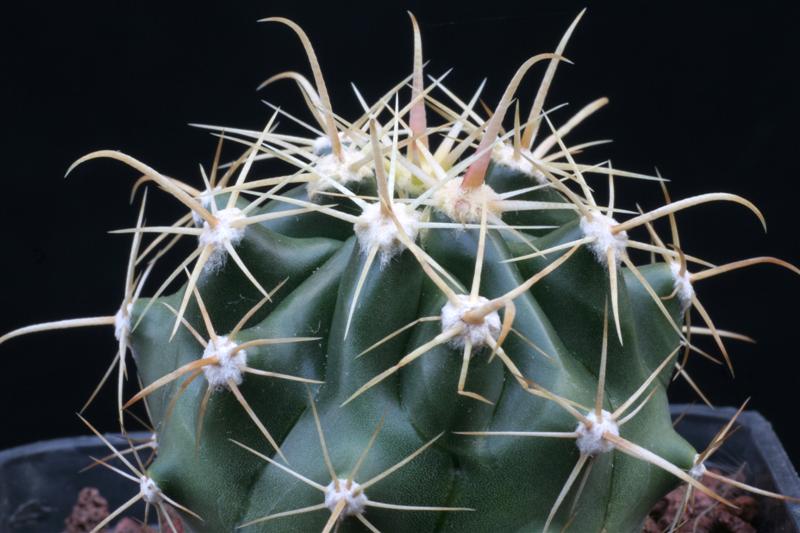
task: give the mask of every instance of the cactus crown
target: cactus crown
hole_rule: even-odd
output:
[[[158,451],[151,463],[114,449],[124,468],[115,470],[140,486],[136,497],[158,510],[160,519],[175,530],[166,505],[180,509],[196,529],[219,532],[241,527],[251,531],[450,531],[523,530],[630,531],[639,526],[653,502],[681,481],[725,504],[731,503],[699,482],[706,460],[720,447],[733,422],[700,454],[672,430],[665,389],[675,373],[701,392],[686,372],[687,359],[693,352],[722,363],[693,345],[692,335],[711,335],[732,372],[732,364],[722,338],[736,335],[717,329],[694,292],[697,281],[759,262],[800,270],[775,258],[755,258],[717,266],[682,251],[674,214],[684,209],[716,201],[739,203],[765,222],[755,205],[734,194],[712,193],[672,202],[662,178],[574,160],[597,142],[569,146],[564,139],[580,122],[608,103],[604,97],[589,104],[556,128],[544,100],[581,12],[552,53],[533,56],[518,69],[495,108],[485,119],[477,106],[483,85],[465,102],[447,89],[443,76],[424,83],[420,29],[411,15],[415,48],[412,72],[370,106],[357,92],[365,113],[353,122],[335,114],[313,46],[301,28],[285,18],[264,19],[293,29],[308,54],[314,82],[293,71],[270,77],[263,86],[285,79],[296,81],[316,126],[277,108],[261,132],[202,125],[220,137],[215,157],[201,189],[167,176],[126,154],[107,150],[87,154],[69,168],[97,158],[115,158],[142,173],[133,191],[152,182],[189,210],[170,226],[146,226],[144,195],[132,239],[123,301],[116,315],[39,324],[8,333],[0,342],[29,332],[93,325],[113,325],[120,348],[106,378],[116,365],[120,424],[128,407],[144,399],[157,439],[146,446]],[[615,206],[614,187],[618,179],[648,180],[661,187],[667,203],[651,212],[631,211]],[[180,238],[197,238],[197,246],[147,298],[140,297],[153,266]],[[535,66],[546,70],[524,123],[517,100],[513,129],[502,128],[522,78]],[[129,400],[122,398],[128,352],[132,351],[143,388]],[[256,162],[272,158],[286,163],[286,174],[262,178]],[[247,147],[235,161],[220,165],[223,141]],[[281,116],[306,128],[308,137],[280,133],[277,120]],[[669,218],[671,244],[661,238],[652,222]],[[631,250],[651,252],[659,261],[636,265]],[[598,175],[608,184],[607,202],[597,199]],[[707,327],[691,326],[686,317],[696,310]],[[412,97],[403,105],[399,95],[409,84]],[[429,111],[442,118],[434,126]]]

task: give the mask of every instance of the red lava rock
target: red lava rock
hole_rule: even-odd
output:
[[[740,508],[736,510],[733,510],[739,517],[748,522],[753,522],[758,512],[758,502],[753,496],[747,495],[743,495],[732,499],[732,502]]]
[[[164,505],[167,512],[177,533],[184,533],[184,529],[180,517],[173,507],[168,505]],[[168,524],[165,524],[165,529],[168,531],[172,531]]]
[[[731,513],[725,513],[718,516],[716,525],[717,529],[715,531],[727,531],[739,533],[756,533],[756,529],[750,524]]]
[[[86,487],[81,490],[71,514],[65,521],[65,533],[89,533],[110,514],[107,501],[96,488]],[[139,521],[125,516],[116,525],[113,529],[103,529],[108,533],[157,533],[157,530],[151,528]],[[178,513],[169,505],[164,505],[176,533],[185,533]],[[167,531],[173,530],[167,526]]]
[[[755,533],[757,529],[752,525],[758,512],[758,502],[753,497],[708,476],[704,476],[701,481],[713,491],[731,501],[740,508],[734,509],[723,505],[695,489],[681,521],[683,525],[675,531],[679,533]],[[685,494],[686,487],[682,486],[669,493],[654,505],[642,529],[643,533],[662,533],[670,528],[680,510]],[[734,476],[735,479],[742,476]]]
[[[651,516],[648,516],[642,529],[642,533],[662,533],[662,529]]]
[[[86,487],[81,490],[76,503],[71,514],[65,521],[65,533],[86,533],[91,531],[109,515],[108,502],[95,487]]]
[[[141,523],[126,517],[121,520],[116,526],[113,531],[113,533],[155,533],[154,530]]]

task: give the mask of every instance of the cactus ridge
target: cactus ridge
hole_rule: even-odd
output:
[[[146,189],[135,227],[117,232],[133,235],[122,304],[115,315],[37,324],[0,336],[0,343],[31,332],[97,325],[114,326],[119,351],[88,403],[115,371],[120,426],[131,407],[143,402],[155,438],[96,462],[137,484],[140,490],[99,528],[141,499],[156,511],[163,528],[177,531],[167,507],[175,507],[197,531],[432,531],[636,531],[654,502],[681,482],[687,485],[684,509],[692,491],[700,491],[726,505],[733,504],[701,483],[706,463],[734,427],[735,417],[701,453],[674,432],[665,391],[673,377],[684,379],[708,402],[686,369],[694,353],[734,369],[723,339],[749,339],[717,328],[695,293],[696,282],[742,267],[771,262],[800,274],[796,266],[765,256],[715,266],[682,250],[675,213],[711,202],[738,203],[753,212],[766,229],[763,215],[750,201],[730,193],[710,193],[672,202],[664,178],[574,160],[603,141],[566,145],[566,135],[609,101],[595,99],[557,128],[543,104],[581,12],[552,53],[534,55],[517,70],[494,110],[483,117],[477,106],[484,84],[465,102],[446,87],[444,75],[424,84],[421,29],[411,14],[414,43],[413,72],[370,106],[356,89],[364,114],[352,122],[334,113],[319,62],[308,37],[296,23],[282,18],[263,19],[292,29],[307,52],[314,82],[295,72],[277,73],[261,86],[288,79],[297,83],[315,126],[275,106],[262,131],[200,125],[220,137],[209,173],[201,167],[202,189],[176,180],[121,152],[101,150],[82,157],[68,169],[97,158],[116,159],[141,173],[132,191],[154,184],[189,210],[169,226],[145,226]],[[615,206],[615,183],[621,179],[647,180],[661,187],[666,204],[647,213]],[[189,237],[198,243],[146,299],[141,295],[153,268],[178,241]],[[502,129],[520,83],[530,70],[544,66],[545,73],[524,123],[516,100],[513,129]],[[134,358],[142,389],[126,401],[123,392],[129,350]],[[262,160],[276,160],[288,167],[284,175],[258,177]],[[694,346],[696,336],[711,336],[722,358]],[[223,144],[246,147],[234,161],[221,165]],[[300,125],[309,135],[280,133],[279,117]],[[788,498],[713,474],[724,481],[769,497]],[[599,176],[608,184],[604,203],[590,182]],[[669,240],[657,233],[654,221],[669,220]],[[636,265],[634,255],[652,253],[652,262]],[[411,101],[401,106],[400,93],[410,84]],[[693,310],[706,325],[691,325]],[[430,110],[443,120],[431,126]]]

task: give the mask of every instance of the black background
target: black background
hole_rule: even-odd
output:
[[[44,320],[110,314],[119,306],[129,238],[105,233],[134,223],[136,210],[127,203],[134,173],[115,163],[95,161],[63,180],[64,170],[80,155],[99,148],[122,149],[170,175],[199,183],[198,163],[208,164],[216,141],[206,133],[187,127],[193,121],[260,129],[269,117],[263,97],[307,118],[294,85],[287,81],[256,94],[255,87],[270,74],[289,69],[310,73],[300,45],[288,28],[256,23],[257,18],[281,14],[300,22],[315,44],[337,112],[353,118],[359,109],[348,82],[353,81],[370,101],[410,72],[412,40],[406,9],[413,10],[420,21],[429,73],[437,75],[453,66],[448,85],[465,97],[487,76],[486,101],[493,105],[518,65],[533,54],[553,50],[562,33],[585,3],[500,2],[473,8],[430,2],[356,4],[253,2],[232,7],[128,2],[30,4],[2,17],[2,183],[0,287],[1,331]],[[613,138],[615,142],[584,156],[595,163],[610,157],[616,167],[650,173],[658,165],[676,198],[712,191],[729,191],[751,198],[766,214],[770,232],[764,236],[753,216],[734,204],[702,207],[680,215],[684,249],[718,263],[758,255],[775,255],[799,264],[796,125],[798,120],[798,13],[793,4],[645,2],[608,4],[592,2],[565,53],[576,65],[560,67],[547,106],[567,101],[573,111],[598,96],[607,95],[612,102],[569,139]],[[716,404],[735,405],[752,395],[752,406],[770,418],[796,464],[800,459],[800,436],[796,435],[798,387],[797,337],[800,278],[775,267],[761,266],[704,282],[697,289],[719,326],[756,336],[759,344],[728,343],[737,369],[736,379],[696,358],[689,367]],[[0,347],[0,446],[84,432],[75,414],[112,356],[115,345],[110,328],[46,334],[16,339]],[[656,186],[619,179],[618,196],[624,206],[654,207],[662,201]],[[113,395],[107,392],[88,414],[102,429],[113,430]],[[181,211],[173,201],[152,193],[148,221],[166,221]],[[519,93],[523,107],[528,107],[542,72],[531,73]],[[679,382],[671,392],[674,401],[694,400],[692,393]]]

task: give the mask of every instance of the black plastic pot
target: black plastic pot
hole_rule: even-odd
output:
[[[748,483],[764,489],[800,498],[800,478],[768,421],[758,411],[744,411],[737,420],[738,428],[709,462],[709,466],[717,466],[723,471],[732,472],[744,467]],[[713,410],[703,405],[678,405],[671,405],[673,420],[683,415],[675,428],[698,450],[703,450],[719,429],[731,419],[737,409],[726,407]],[[800,533],[800,505],[785,503],[771,498],[760,498],[758,531],[772,533]]]
[[[104,468],[97,467],[83,473],[77,473],[90,462],[88,456],[103,457],[109,452],[98,439],[91,437],[74,437],[36,443],[0,452],[0,533],[56,533],[62,531],[65,517],[69,515],[81,488],[91,486],[99,489],[112,509],[126,501],[138,490],[137,486]],[[749,482],[762,488],[788,495],[800,497],[800,479],[770,425],[757,411],[742,413],[738,420],[739,428],[713,458],[712,465],[726,471],[734,471],[744,466]],[[681,434],[698,449],[702,449],[735,412],[732,408],[710,409],[704,406],[672,405],[673,418],[683,415],[676,427]],[[761,498],[758,531],[769,533],[800,533],[800,505],[791,505],[767,498]],[[126,442],[118,437],[109,437],[114,444],[124,448]],[[143,516],[140,508],[131,508],[130,516]],[[145,439],[147,434],[138,434],[131,437]]]
[[[89,457],[103,458],[111,452],[97,437],[81,436],[43,441],[10,449],[0,452],[0,533],[58,533],[64,530],[64,521],[70,514],[81,489],[88,486],[97,488],[108,501],[109,509],[114,509],[128,500],[139,490],[138,485],[105,468],[98,466],[84,472],[79,472],[93,461]],[[127,448],[127,441],[116,435],[108,435],[109,441],[120,450]],[[143,505],[131,507],[129,516],[143,517]],[[132,440],[144,440],[150,436],[145,433],[131,433]]]

